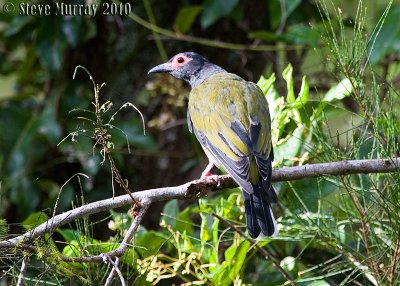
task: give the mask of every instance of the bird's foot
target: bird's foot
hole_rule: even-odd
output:
[[[219,176],[214,174],[212,174],[209,172],[207,173],[203,173],[201,176],[201,180],[209,181],[218,182],[219,182]]]
[[[219,176],[211,173],[211,171],[214,166],[214,164],[210,162],[206,167],[204,171],[203,171],[201,176],[201,180],[204,180],[208,182],[213,182],[218,184],[219,186]]]

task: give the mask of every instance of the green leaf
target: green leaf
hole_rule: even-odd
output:
[[[210,224],[208,223],[213,221],[213,218],[209,215],[205,215],[207,214],[200,213],[201,219],[202,219],[201,223],[200,232],[200,237],[201,241],[206,242],[204,241],[209,241],[212,237],[210,230],[211,226],[209,229],[208,225]]]
[[[294,272],[296,268],[296,260],[295,258],[291,256],[288,256],[281,260],[280,265],[281,267],[287,271],[292,272]]]
[[[165,224],[172,226],[174,228],[176,225],[176,218],[179,212],[178,200],[175,199],[168,202],[164,205],[163,212],[164,216],[163,214],[162,220],[166,223]]]
[[[309,93],[309,86],[307,81],[306,76],[303,76],[302,81],[302,83],[298,98],[297,97],[296,101],[303,103],[303,104],[308,101]]]
[[[337,186],[330,182],[321,180],[319,183],[315,180],[297,180],[292,183],[292,192],[287,192],[287,196],[283,200],[287,206],[293,212],[297,211],[305,212],[303,211],[317,212],[322,198],[326,197],[332,193],[338,190]],[[327,202],[327,206],[333,203],[331,202]]]
[[[293,108],[294,108],[298,110],[301,109],[308,100],[309,92],[309,86],[305,75],[304,77],[303,75],[301,88],[297,98],[296,97],[295,103],[290,107]],[[299,122],[301,122],[300,120]]]
[[[218,218],[215,218],[213,223],[212,226],[213,246],[214,244],[217,248],[218,247],[219,237],[219,222],[220,222]]]
[[[162,219],[164,223],[171,226],[175,231],[179,231],[181,233],[185,233],[188,235],[192,235],[194,230],[192,221],[190,218],[191,211],[191,207],[187,207],[181,212],[179,212],[178,200],[172,200],[165,204],[163,211],[164,215]]]
[[[185,33],[189,31],[192,25],[198,14],[202,11],[202,7],[198,5],[189,5],[191,6],[187,6],[180,9],[176,17],[174,22],[176,30],[182,33]]]
[[[59,123],[56,118],[54,106],[52,104],[48,104],[44,110],[41,114],[38,124],[39,124],[38,133],[44,136],[48,141],[54,145],[55,145],[60,141],[61,137],[61,128]]]
[[[277,145],[274,148],[275,161],[280,162],[285,162],[285,158],[291,164],[290,159],[300,156],[303,147],[305,135],[304,136],[305,126],[298,126],[294,131],[292,135],[288,136]]]
[[[41,23],[40,27],[38,31],[36,51],[42,65],[48,70],[55,73],[59,72],[61,68],[63,60],[65,47],[66,47],[66,39],[62,31],[61,26],[62,17],[50,16],[45,17],[41,18]]]
[[[282,18],[283,18],[285,23],[287,19],[288,19],[296,8],[301,4],[301,0],[269,0],[268,2],[269,6],[270,16],[269,14],[271,21],[272,29],[276,29],[280,26],[282,22]]]
[[[283,77],[286,82],[287,86],[287,94],[286,101],[289,103],[294,103],[295,101],[294,91],[293,84],[293,79],[292,75],[293,71],[293,68],[291,64],[289,64],[284,70],[282,74]]]
[[[352,93],[353,89],[352,85],[349,79],[345,78],[340,82],[336,85],[329,89],[329,90],[325,95],[322,101],[329,102],[342,99],[348,96]]]
[[[56,231],[63,237],[65,241],[69,243],[75,240],[79,239],[79,237],[83,235],[80,231],[73,229],[59,229],[59,227]]]
[[[211,205],[209,200],[207,199],[202,199],[201,197],[198,201],[199,207],[200,212],[206,213],[210,213],[214,210],[213,209]]]
[[[269,90],[274,89],[274,84],[276,79],[274,73],[272,73],[270,77],[267,79],[263,76],[261,76],[257,83],[257,84],[260,88],[262,91],[264,95],[266,95],[271,91]],[[267,99],[269,99],[268,97]]]
[[[279,114],[281,110],[281,106],[283,105],[283,97],[280,97],[280,96],[274,86],[275,80],[276,80],[275,75],[273,72],[270,77],[266,80],[262,75],[261,77],[257,84],[260,87],[264,94],[267,100],[271,117],[271,119],[273,119]]]
[[[3,74],[0,78],[0,91],[1,89],[0,96],[0,102],[6,100],[7,100],[17,95],[17,75],[15,74],[11,74],[5,75]]]
[[[400,49],[400,27],[399,23],[400,15],[400,6],[397,6],[390,10],[376,39],[376,41],[371,41],[369,48],[372,49],[370,59],[371,62],[375,64],[382,60],[385,56],[391,53],[398,53]]]
[[[7,178],[7,184],[13,182],[15,183],[11,186],[10,193],[10,200],[18,206],[17,211],[21,213],[24,217],[30,214],[38,206],[40,198],[40,191],[37,186],[33,183],[31,178],[26,176],[25,170],[22,171],[25,173],[17,174],[19,173],[13,174],[14,178]]]
[[[157,254],[160,250],[161,247],[168,241],[169,237],[165,236],[162,232],[149,231],[141,236],[137,241],[136,245],[137,247],[137,252],[139,252],[142,257],[146,257]]]
[[[131,217],[125,212],[122,213],[114,211],[115,210],[110,210],[110,212],[112,216],[112,221],[113,223],[112,230],[119,230],[121,231],[128,230],[130,225],[131,225],[132,221]],[[110,228],[110,223],[109,226]]]
[[[224,254],[225,258],[225,261],[229,263],[232,263],[237,249],[238,247],[236,243],[234,243],[229,247],[227,248]]]
[[[134,265],[134,267],[137,267],[137,265],[134,260],[134,258],[137,259],[137,257],[135,257],[134,249],[130,247],[128,248],[127,248],[123,255],[121,257],[121,261],[126,265],[130,266]]]
[[[307,45],[312,47],[316,47],[318,44],[320,37],[320,32],[304,24],[299,24],[291,26],[290,26],[285,33],[281,35],[281,39],[285,40],[287,42],[295,44],[303,45]]]
[[[6,135],[5,133],[0,136],[0,152],[6,157],[4,158],[9,158],[12,152],[16,149],[16,145],[21,144],[21,141],[29,134],[24,134],[27,130],[31,124],[29,119],[32,116],[29,108],[27,108],[20,106],[11,104],[4,108],[5,107],[0,108],[0,130],[7,130]],[[7,159],[9,167],[16,171],[20,170],[19,168],[23,166],[19,165],[15,169],[11,166],[16,165],[8,160]],[[25,145],[29,147],[29,144]],[[9,128],[11,126],[14,128]]]
[[[238,245],[240,246],[236,248],[234,256],[230,258],[231,264],[230,277],[233,281],[245,267],[244,263],[247,257],[249,249],[251,245],[251,244],[248,240],[244,240]]]
[[[213,24],[218,20],[223,17],[229,15],[238,3],[240,1],[236,0],[206,0],[204,3],[203,7],[204,7],[201,17],[201,24],[204,29],[207,28]]]
[[[149,134],[143,134],[143,128],[142,121],[136,117],[132,116],[130,119],[126,119],[122,121],[118,121],[117,125],[119,129],[113,127],[110,131],[110,134],[112,131],[113,141],[116,145],[120,145],[127,144],[127,139],[130,145],[136,146],[142,149],[150,150],[154,150],[157,148],[157,144],[153,137]]]
[[[80,256],[81,251],[81,243],[77,240],[71,240],[68,245],[63,248],[62,254],[69,257],[76,257]]]
[[[21,30],[25,28],[27,26],[33,21],[34,17],[25,15],[27,16],[14,16],[9,24],[5,26],[6,28],[4,34],[6,36],[12,36],[17,34],[21,32]]]
[[[191,211],[191,207],[187,207],[184,211],[180,212],[176,217],[176,224],[174,230],[178,231],[182,233],[186,233],[188,235],[193,235],[194,229],[192,221],[190,217]]]
[[[37,226],[47,221],[48,219],[48,217],[46,213],[42,212],[35,212],[28,216],[22,223],[22,224],[26,231],[28,231]]]
[[[214,271],[209,274],[206,274],[206,275],[213,283],[213,285],[224,286],[226,286],[231,285],[232,281],[229,276],[230,266],[228,263],[224,262],[223,264],[217,267]]]

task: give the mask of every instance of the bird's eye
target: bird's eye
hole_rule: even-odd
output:
[[[185,61],[183,57],[179,57],[177,60],[178,63],[183,63]]]

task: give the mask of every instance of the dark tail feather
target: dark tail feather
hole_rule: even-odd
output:
[[[248,231],[251,237],[254,238],[258,237],[261,231],[263,235],[270,236],[276,233],[276,224],[272,214],[271,207],[270,203],[269,203],[262,198],[262,192],[265,192],[261,183],[253,187],[253,194],[248,194],[246,191],[242,190],[242,193],[245,207],[246,223]],[[269,190],[270,192],[275,190]]]

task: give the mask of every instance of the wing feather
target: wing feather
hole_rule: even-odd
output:
[[[264,199],[269,202],[274,202],[276,197],[275,192],[269,192],[271,185],[271,159],[270,120],[267,102],[261,91],[255,84],[247,82],[235,75],[224,73],[223,77],[218,78],[219,74],[214,75],[212,80],[205,81],[191,92],[189,100],[188,120],[191,128],[205,151],[218,166],[224,168],[238,183],[247,193],[252,194],[254,186],[262,179],[263,188],[268,191],[262,193],[273,193],[273,195],[265,194]]]

